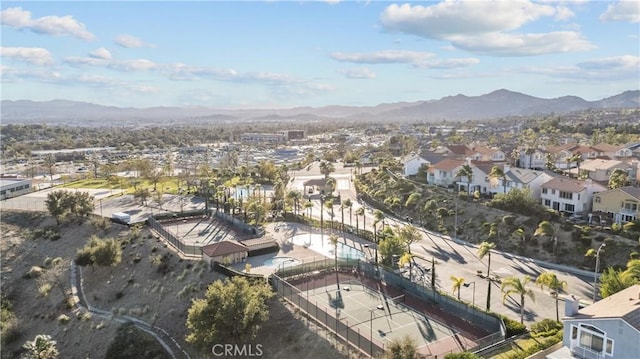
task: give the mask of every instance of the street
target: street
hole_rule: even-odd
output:
[[[507,297],[503,304],[503,295],[500,289],[499,279],[514,276],[518,277],[531,276],[532,282],[527,286],[534,291],[535,301],[527,297],[525,301],[525,314],[524,319],[528,324],[547,318],[556,319],[556,302],[547,288],[543,290],[533,282],[543,272],[552,272],[568,283],[566,293],[560,293],[559,312],[562,318],[564,311],[563,296],[574,295],[586,302],[591,302],[593,287],[593,273],[552,264],[493,250],[491,256],[491,283],[491,294],[490,309],[495,312],[506,315],[514,319],[520,319],[519,297]],[[464,238],[453,239],[447,236],[420,228],[423,239],[412,245],[411,252],[418,257],[415,261],[424,268],[431,268],[431,261],[435,259],[436,285],[442,291],[455,297],[458,293],[453,293],[451,276],[462,277],[467,285],[461,287],[460,298],[481,308],[486,308],[489,282],[486,277],[488,255],[481,260],[477,256],[477,245],[464,242]],[[336,178],[337,187],[335,192],[341,195],[342,200],[350,198],[353,203],[352,214],[361,207],[356,198],[356,192],[351,180],[351,168],[342,168],[341,164],[337,164],[335,172],[329,176]],[[314,163],[309,170],[298,171],[294,172],[291,189],[302,190],[302,183],[309,179],[325,177],[319,172],[318,164]],[[330,210],[321,207],[319,200],[312,200],[314,206],[311,212],[312,217],[319,219],[323,210],[322,216],[326,220],[330,219]],[[374,213],[367,207],[364,222],[361,216],[358,220],[360,228],[366,223],[366,229],[373,231]],[[386,215],[384,224],[399,228],[409,223]],[[336,222],[341,220],[341,212],[338,205],[334,210]],[[347,239],[355,248],[362,248],[362,244]],[[345,224],[350,223],[348,209],[345,209]],[[430,275],[425,275],[426,284],[430,285]]]

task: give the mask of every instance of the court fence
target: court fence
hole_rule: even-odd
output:
[[[384,344],[373,340],[369,332],[362,334],[359,328],[354,328],[358,323],[343,322],[339,319],[335,309],[320,306],[317,302],[313,302],[297,288],[275,273],[270,278],[271,285],[278,295],[286,300],[295,306],[307,316],[309,320],[312,320],[324,327],[335,335],[336,340],[347,346],[350,346],[363,353],[371,357],[378,357],[385,351]],[[317,262],[313,265],[314,270],[329,269],[334,268],[335,262],[333,260]]]
[[[350,345],[359,349],[368,355],[377,355],[380,351],[384,351],[384,345],[373,343],[365,333],[362,339],[358,333],[348,331],[344,324],[338,324],[330,313],[307,301],[296,287],[286,281],[310,273],[331,270],[348,271],[357,268],[358,272],[366,278],[383,281],[401,290],[406,294],[438,306],[445,312],[451,313],[473,325],[484,329],[491,334],[473,341],[477,344],[471,348],[465,348],[466,351],[475,352],[504,340],[506,332],[506,328],[503,321],[498,315],[484,311],[468,303],[462,302],[420,283],[410,281],[406,278],[385,268],[372,263],[355,259],[341,258],[337,262],[330,258],[326,258],[308,262],[304,262],[299,265],[279,268],[271,278],[271,283],[274,289],[279,295],[300,308],[304,312],[313,317],[317,321],[336,334]]]
[[[183,220],[182,216],[178,219],[172,219],[161,222],[153,216],[149,216],[147,222],[149,228],[155,232],[178,251],[182,253],[184,256],[191,257],[198,259],[202,257],[202,253],[199,246],[191,245],[186,244],[176,237],[176,235],[170,231],[166,230],[165,225],[170,225],[173,223],[179,224],[179,221]]]

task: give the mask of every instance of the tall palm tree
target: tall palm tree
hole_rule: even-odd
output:
[[[308,212],[309,220],[313,219],[312,218],[312,210],[314,206],[312,202],[310,201],[306,201],[303,206],[305,210],[309,211]]]
[[[339,290],[340,286],[339,283],[338,268],[337,249],[339,239],[337,235],[333,234],[332,233],[329,237],[329,241],[334,247],[334,258],[335,264],[336,282]]]
[[[343,205],[347,208],[349,209],[349,225],[352,226],[352,212],[353,202],[351,201],[352,200],[348,198],[343,201]]]
[[[294,214],[299,214],[299,208],[300,200],[302,196],[301,192],[293,190],[287,193],[286,198],[293,204]]]
[[[486,255],[488,257],[487,276],[488,286],[487,297],[486,310],[488,311],[490,310],[491,292],[490,266],[491,264],[491,250],[495,248],[496,244],[492,242],[483,241],[480,245],[478,249],[477,254],[480,260]]]
[[[346,207],[344,201],[342,201],[339,208],[340,208],[341,212],[341,231],[345,232],[344,231],[344,210]]]
[[[540,285],[543,290],[545,286],[552,292],[555,299],[556,305],[556,321],[559,321],[559,290],[566,290],[567,286],[567,282],[563,280],[559,280],[555,274],[551,272],[542,272],[535,281],[536,284]]]
[[[466,178],[468,195],[470,195],[470,185],[473,179],[473,170],[469,164],[465,164],[456,172],[455,177],[459,177],[460,178],[464,177]]]
[[[364,230],[365,212],[364,207],[360,207],[356,210],[355,215],[356,213],[356,232],[359,232],[359,222],[358,218],[359,216],[363,216],[363,228]]]
[[[528,168],[531,169],[532,165],[533,154],[534,154],[536,150],[535,147],[530,147],[532,146],[525,148],[525,153],[529,158],[529,164]]]
[[[456,277],[452,275],[450,278],[453,282],[452,291],[452,293],[455,293],[457,290],[457,296],[459,302],[460,300],[460,290],[465,281],[463,277]]]
[[[506,187],[507,183],[506,178],[506,174],[503,168],[498,166],[493,166],[489,174],[488,175],[489,178],[495,178],[500,179],[502,180],[503,188],[503,193],[507,194],[506,193]]]
[[[326,194],[331,194],[335,191],[336,187],[336,179],[332,177],[328,177],[326,180],[325,185],[325,189],[329,192]]]
[[[527,289],[526,286],[531,280],[530,276],[525,276],[523,281],[519,278],[515,277],[509,277],[502,280],[501,289],[503,293],[503,304],[506,298],[512,294],[520,295],[520,320],[523,325],[524,312],[525,304],[525,297],[529,297],[533,301],[535,301],[535,297],[534,293],[531,289]]]
[[[334,166],[331,162],[325,161],[321,161],[320,165],[319,166],[320,171],[325,177],[325,179],[327,179],[331,173],[335,171],[335,167]]]
[[[398,232],[398,236],[401,240],[407,247],[407,254],[411,255],[411,244],[419,241],[423,238],[417,228],[412,225],[405,225],[404,227],[400,228]],[[410,281],[412,281],[412,263],[413,262],[409,261],[410,268],[409,277]]]

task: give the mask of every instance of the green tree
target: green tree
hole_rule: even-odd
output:
[[[506,174],[503,168],[499,166],[494,165],[491,169],[491,170],[488,176],[490,178],[500,179],[502,181],[503,187],[503,193],[507,193],[506,186],[507,185]]]
[[[266,284],[250,283],[245,277],[233,277],[224,281],[218,280],[211,284],[208,288],[203,299],[194,299],[188,313],[186,325],[189,330],[186,340],[203,352],[209,352],[215,343],[245,343],[254,338],[261,324],[267,320],[269,315],[267,300],[273,296],[271,289]]]
[[[363,217],[363,229],[366,229],[364,221],[365,221],[365,211],[364,207],[360,207],[356,210],[355,214],[356,216],[356,230],[358,233],[359,226],[359,222],[358,217],[361,216]]]
[[[418,355],[417,346],[415,341],[412,337],[408,336],[403,336],[402,338],[398,338],[391,341],[382,357],[384,359],[417,359]]]
[[[118,242],[114,239],[101,239],[94,235],[92,235],[87,244],[82,248],[77,251],[75,261],[80,266],[94,265],[107,267],[110,266],[115,266],[121,262],[122,254],[122,249]]]
[[[58,226],[60,225],[64,214],[69,210],[67,207],[68,201],[66,200],[69,196],[69,192],[65,190],[58,190],[49,193],[45,202],[46,207],[50,214],[55,219]]]
[[[463,176],[466,180],[467,186],[467,194],[469,197],[470,193],[470,185],[473,180],[473,171],[470,165],[469,164],[465,164],[456,172],[455,177],[462,178]]]
[[[348,198],[343,201],[343,205],[344,207],[349,209],[349,226],[352,226],[352,214],[353,202],[351,201],[352,200]]]
[[[339,284],[338,269],[338,262],[337,249],[339,241],[338,235],[332,234],[329,237],[329,243],[333,246],[335,270],[336,278],[336,282],[339,290],[340,286]]]
[[[524,319],[525,297],[529,297],[533,301],[535,301],[535,297],[534,292],[530,289],[526,288],[526,286],[531,280],[530,276],[525,276],[523,280],[519,278],[515,277],[509,277],[502,280],[501,289],[503,293],[503,303],[505,302],[506,298],[512,294],[518,295],[520,298],[520,323],[522,324]]]
[[[562,290],[566,290],[567,286],[567,282],[563,280],[559,280],[555,274],[551,272],[542,272],[535,281],[536,284],[540,285],[543,290],[545,286],[552,292],[556,305],[556,321],[559,321],[559,292]]]
[[[482,359],[482,357],[475,354],[471,352],[463,352],[459,353],[450,353],[445,355],[443,359]]]
[[[478,249],[477,254],[481,261],[486,255],[488,257],[487,274],[488,287],[487,296],[486,310],[488,311],[490,310],[491,296],[491,281],[490,277],[491,255],[491,251],[496,247],[496,243],[483,241],[480,245]]]
[[[22,358],[27,359],[55,359],[59,358],[59,353],[57,347],[57,343],[48,335],[40,334],[35,336],[34,340],[26,342],[23,347],[27,352],[23,354]]]
[[[621,169],[615,169],[611,174],[609,179],[608,186],[611,189],[615,189],[623,187],[628,185],[629,183],[628,173],[625,171]]]
[[[406,252],[406,247],[402,240],[397,236],[388,236],[379,242],[378,251],[380,253],[381,259],[382,264],[386,266],[391,266],[393,262],[393,257],[396,256],[399,258],[403,256]]]
[[[405,225],[399,229],[398,234],[397,234],[400,239],[405,245],[407,249],[407,253],[411,256],[411,245],[421,240],[422,240],[422,236],[416,227],[412,225]],[[412,282],[412,261],[409,261],[410,270],[409,271],[409,278]]]
[[[457,290],[457,296],[459,302],[460,300],[460,292],[461,288],[465,281],[466,280],[462,277],[457,277],[452,275],[450,278],[453,282],[452,287],[452,293],[456,293]]]

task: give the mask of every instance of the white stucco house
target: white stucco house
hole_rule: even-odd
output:
[[[607,188],[589,179],[585,180],[578,180],[565,177],[558,177],[550,180],[541,186],[541,194],[540,196],[542,205],[548,208],[562,212],[575,213],[585,213],[591,211],[592,200],[594,193],[604,192]]]

